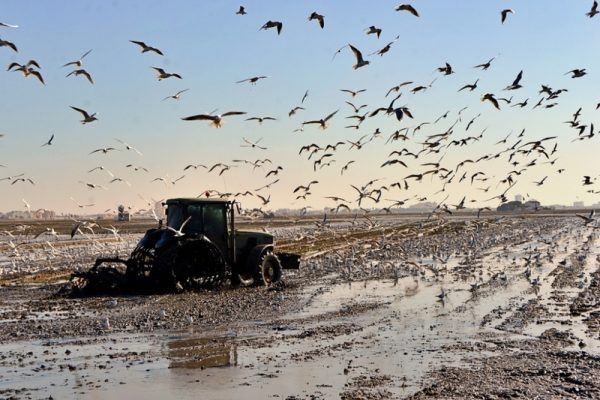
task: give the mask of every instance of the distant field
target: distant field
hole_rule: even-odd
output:
[[[26,226],[26,234],[36,234],[43,231],[47,228],[53,228],[58,234],[69,234],[75,222],[70,219],[58,219],[54,220],[0,220],[0,232],[5,231],[14,232],[18,226]],[[322,215],[311,215],[302,217],[294,216],[278,217],[271,219],[261,219],[251,220],[236,216],[236,227],[250,229],[260,229],[267,226],[272,227],[288,226],[298,224],[309,224],[322,221]],[[116,227],[120,233],[143,233],[147,230],[158,226],[157,221],[150,219],[136,219],[126,222],[119,222],[111,219],[91,220],[101,227]],[[530,213],[503,213],[486,211],[482,213],[481,218],[498,217],[504,216],[509,217],[539,217],[551,215],[556,216],[573,216],[577,213],[585,214],[589,213],[589,209],[581,210],[542,210]],[[365,215],[370,218],[385,219],[389,218],[413,220],[427,218],[428,213],[407,212],[390,214],[373,212],[368,214],[360,213],[356,218],[364,219]],[[326,218],[330,221],[353,221],[355,214],[346,213],[340,214],[328,214]],[[473,211],[453,212],[453,215],[444,214],[444,217],[450,219],[475,218],[477,213]]]

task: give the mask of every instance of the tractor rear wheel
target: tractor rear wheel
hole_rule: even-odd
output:
[[[221,285],[226,276],[226,262],[220,250],[210,241],[206,239],[190,239],[181,245],[178,252],[175,257],[173,272],[175,279],[186,289],[208,288]]]
[[[276,255],[271,252],[266,252],[261,260],[260,267],[261,274],[263,283],[266,285],[270,285],[276,283],[281,279],[282,273],[282,269],[280,261]]]

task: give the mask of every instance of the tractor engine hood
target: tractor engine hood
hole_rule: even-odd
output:
[[[253,245],[269,244],[273,244],[274,239],[272,234],[261,231],[249,230],[237,230],[236,228],[235,233],[236,243],[236,247],[244,247],[249,240],[256,241]]]

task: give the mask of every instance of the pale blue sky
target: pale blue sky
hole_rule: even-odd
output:
[[[468,106],[451,139],[475,135],[488,126],[482,141],[465,147],[450,147],[441,165],[451,169],[461,160],[503,150],[496,142],[515,130],[509,144],[522,128],[527,128],[526,140],[558,135],[557,164],[533,167],[517,178],[518,184],[511,193],[527,193],[545,203],[596,202],[599,198],[580,184],[583,175],[597,176],[597,140],[570,143],[577,134],[564,123],[581,106],[583,123],[598,122],[600,95],[600,58],[595,50],[600,36],[600,17],[585,17],[593,1],[413,1],[422,17],[393,11],[398,2],[332,1],[246,1],[247,16],[234,15],[240,2],[220,1],[68,1],[36,2],[35,8],[18,1],[4,0],[0,21],[20,25],[18,29],[0,28],[0,38],[16,43],[20,53],[0,47],[0,65],[37,59],[47,84],[45,88],[33,78],[24,79],[19,72],[0,72],[0,86],[6,98],[0,105],[0,154],[0,178],[25,172],[37,185],[1,181],[0,210],[21,209],[23,197],[35,208],[47,207],[62,212],[76,209],[70,197],[82,203],[96,203],[89,211],[101,211],[122,203],[138,208],[145,207],[138,195],[148,198],[194,196],[206,189],[235,192],[255,189],[273,180],[263,176],[270,170],[239,166],[219,177],[201,170],[186,171],[184,179],[169,187],[151,180],[157,177],[180,177],[187,163],[213,164],[239,158],[253,160],[266,157],[284,168],[272,190],[270,208],[334,205],[322,197],[333,195],[356,199],[350,184],[361,185],[373,178],[382,178],[382,184],[391,184],[409,174],[427,170],[419,163],[437,161],[441,154],[417,160],[405,159],[409,166],[379,168],[391,151],[405,146],[417,152],[425,136],[444,132],[456,119],[458,110]],[[455,204],[465,195],[480,205],[497,205],[481,201],[505,190],[498,182],[512,169],[504,158],[467,168],[467,172],[485,171],[490,180],[472,186],[465,182],[448,185],[446,193],[432,194],[442,187],[438,177],[411,184],[410,191],[386,193],[383,198],[400,199],[416,195],[438,200],[450,194],[449,202]],[[314,142],[323,146],[342,140],[354,140],[379,128],[386,138],[396,129],[435,119],[450,109],[449,118],[424,128],[408,142],[387,144],[378,138],[359,151],[339,148],[332,166],[313,173],[312,162],[296,154],[301,146]],[[345,100],[368,105],[367,111],[388,104],[387,89],[405,80],[425,85],[439,77],[428,91],[414,95],[405,89],[397,104],[409,106],[416,119],[402,121],[380,116],[366,120],[359,131],[344,129],[352,113]],[[185,122],[179,118],[216,109],[248,111],[248,116],[226,118],[222,129],[213,129],[205,121]],[[553,109],[530,109],[539,99],[540,84],[567,89]],[[505,107],[499,112],[479,99],[486,92],[521,101],[528,97],[530,105],[525,109]],[[93,86],[80,77],[64,77],[71,69],[61,66],[93,48],[83,63],[96,82]],[[346,48],[332,61],[333,53],[348,42],[359,48],[371,64],[354,72],[352,54]],[[123,147],[113,138],[121,138],[145,153],[141,157],[132,152],[87,155],[98,147]],[[325,132],[308,125],[302,133],[292,133],[304,120],[317,119],[340,109]],[[99,113],[99,121],[84,126],[70,105]],[[184,80],[156,81],[152,65],[181,74]],[[307,201],[295,200],[294,187],[318,179]],[[129,40],[140,40],[163,50],[165,57],[150,53],[142,54]],[[86,173],[100,164],[133,184],[109,183],[110,177],[102,172]],[[268,151],[240,147],[243,137],[256,140],[262,137]],[[258,31],[269,18],[285,23],[280,37],[274,30]],[[525,71],[520,91],[503,92],[521,70]],[[309,89],[304,111],[289,119],[287,115]],[[325,15],[325,30],[306,18],[313,10]],[[578,80],[562,75],[573,68],[587,68],[588,75]],[[400,35],[388,54],[367,56]],[[435,70],[449,61],[457,73],[444,77]],[[256,115],[278,117],[261,125],[243,119]],[[485,73],[471,67],[496,56],[491,68]],[[254,85],[233,82],[258,75],[270,76]],[[383,28],[381,39],[364,33],[370,24]],[[479,77],[479,87],[472,93],[456,91]],[[162,101],[163,97],[188,88],[179,101]],[[368,90],[352,100],[340,88]],[[124,167],[129,163],[145,166],[151,173],[134,172]],[[507,7],[515,10],[501,26],[500,11]],[[79,180],[107,186],[108,190],[86,188]],[[339,170],[348,160],[357,160],[342,177]],[[480,113],[478,121],[465,133],[466,121]],[[259,206],[259,200],[243,199],[244,207]],[[545,184],[539,187],[531,183],[549,175]],[[40,147],[54,133],[53,146]],[[488,193],[475,189],[492,185]]]

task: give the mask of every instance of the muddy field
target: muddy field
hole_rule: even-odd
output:
[[[301,399],[492,398],[600,398],[600,232],[571,215],[502,216],[490,215],[477,219],[467,214],[447,220],[430,220],[417,216],[378,216],[367,219],[340,218],[320,227],[310,220],[282,221],[264,227],[276,235],[277,247],[303,254],[300,271],[285,271],[283,282],[273,287],[231,288],[174,295],[69,298],[60,292],[72,271],[90,267],[96,256],[128,255],[146,226],[118,227],[119,233],[105,231],[70,237],[68,222],[55,233],[33,237],[46,227],[3,226],[10,234],[0,234],[0,398],[196,398],[229,399],[242,393],[249,398]]]

